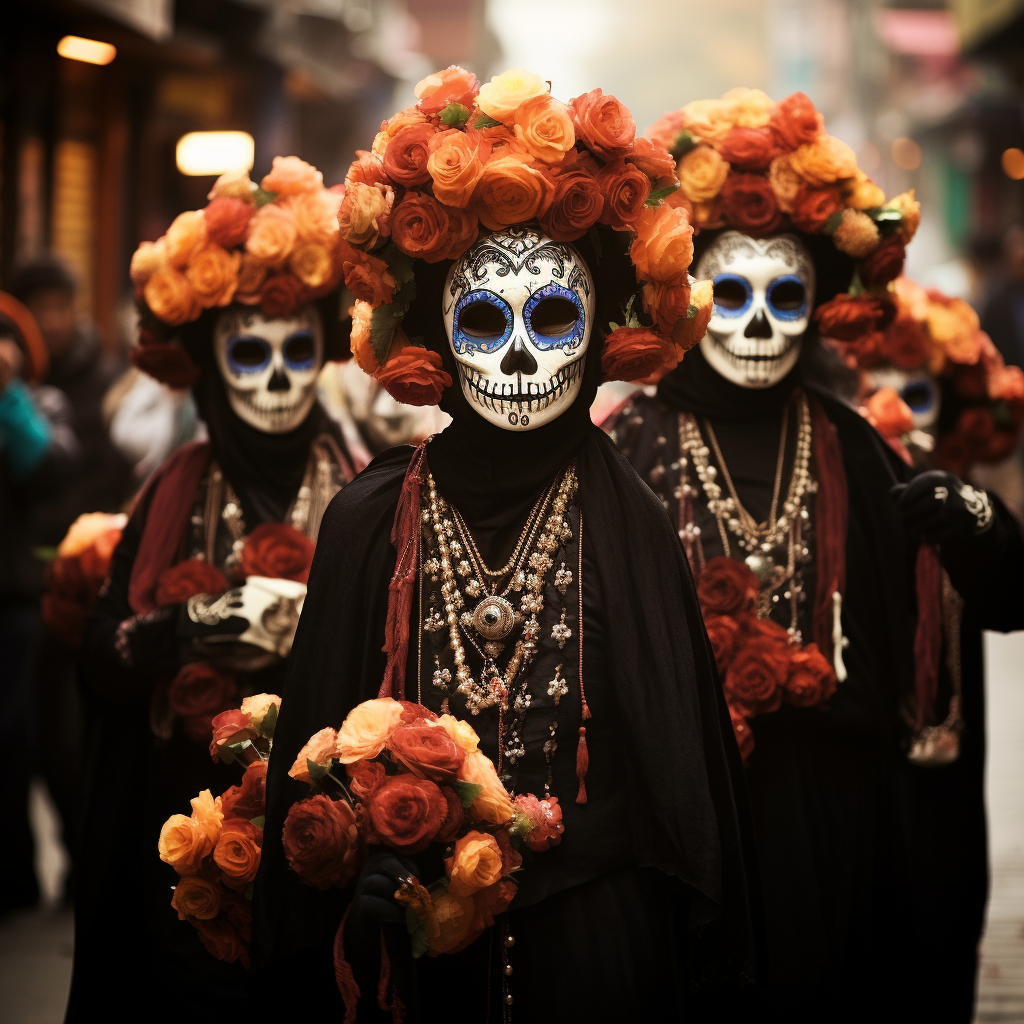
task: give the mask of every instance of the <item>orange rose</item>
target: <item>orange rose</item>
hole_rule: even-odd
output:
[[[312,289],[317,289],[329,282],[334,271],[334,262],[330,252],[322,245],[314,243],[297,245],[289,260],[289,269],[303,284]]]
[[[393,181],[410,188],[425,183],[431,179],[426,165],[429,157],[429,143],[435,132],[433,125],[425,122],[418,122],[399,129],[389,140],[383,158],[384,170]]]
[[[460,750],[467,754],[477,750],[479,745],[479,738],[470,723],[448,714],[438,717],[438,724],[444,727],[453,741]]]
[[[843,183],[842,192],[844,203],[856,210],[866,210],[884,205],[885,195],[881,188],[862,172],[858,170],[856,176]]]
[[[315,167],[295,156],[282,157],[277,155],[273,160],[271,172],[264,176],[260,186],[266,191],[275,193],[280,197],[297,195],[321,188],[323,184],[322,174]]]
[[[260,291],[268,273],[268,266],[248,252],[241,252],[238,270],[235,301],[252,306],[260,301]]]
[[[440,202],[452,207],[465,208],[469,206],[483,170],[479,144],[474,138],[460,131],[454,130],[434,137],[431,144],[431,152],[427,161],[427,170],[433,182],[434,195]]]
[[[647,129],[646,135],[650,138],[654,145],[662,147],[667,151],[672,151],[681,133],[686,130],[686,117],[683,110],[668,111]]]
[[[814,106],[813,102],[802,92],[796,92],[778,102],[770,117],[769,125],[776,138],[780,148],[792,151],[802,145],[814,142],[824,131],[824,117]]]
[[[717,196],[725,182],[729,172],[729,165],[711,145],[702,144],[695,147],[683,156],[678,165],[678,175],[683,193],[693,202],[708,202]]]
[[[651,188],[650,179],[637,167],[619,158],[608,162],[598,173],[597,182],[605,199],[600,221],[616,230],[627,230],[636,219],[650,195]]]
[[[947,297],[931,289],[928,294],[929,302],[927,317],[928,331],[933,341],[942,346],[947,356],[956,363],[975,364],[982,351],[979,337],[980,323],[977,313],[963,300]]]
[[[613,96],[606,95],[598,88],[573,99],[569,108],[577,137],[595,154],[606,160],[627,155],[633,144],[636,134],[636,123],[628,109]]]
[[[114,514],[102,512],[80,514],[74,521],[57,548],[58,557],[67,558],[81,554],[98,543],[113,530],[122,530],[126,522],[123,514]]]
[[[834,187],[824,188],[812,188],[802,184],[794,199],[790,215],[794,225],[800,230],[810,233],[818,233],[823,229],[831,215],[843,209],[842,200],[838,189]]]
[[[221,889],[217,884],[196,876],[188,876],[181,879],[175,888],[171,903],[182,921],[191,919],[202,920],[211,920],[216,917],[220,909],[221,899]]]
[[[911,411],[895,389],[890,386],[879,389],[866,399],[859,411],[886,439],[897,438],[913,429],[913,419]]]
[[[162,240],[166,257],[170,266],[176,269],[181,269],[186,265],[193,251],[206,242],[206,229],[203,211],[187,211],[178,215],[171,224]]]
[[[213,850],[213,842],[209,838],[206,831],[194,818],[181,814],[176,814],[167,819],[161,829],[158,842],[158,848],[160,859],[175,869],[179,875],[193,874],[199,870],[203,860]]]
[[[364,758],[375,758],[384,748],[391,733],[398,723],[402,713],[402,704],[390,698],[378,698],[360,703],[348,715],[339,730],[335,757],[342,763],[348,764]]]
[[[754,237],[764,237],[778,228],[782,218],[771,183],[763,175],[748,173],[730,172],[719,197],[722,213],[731,226]]]
[[[804,185],[804,180],[794,167],[791,159],[791,155],[787,154],[775,158],[771,163],[768,176],[779,207],[784,213],[792,213],[793,205],[800,190]]]
[[[630,382],[641,381],[656,381],[676,367],[678,359],[674,344],[650,328],[619,327],[607,334],[601,356],[602,381],[622,380]]]
[[[754,128],[736,126],[731,129],[717,147],[723,159],[733,167],[748,171],[765,171],[776,154],[775,139],[768,127]]]
[[[549,177],[531,165],[533,159],[523,154],[511,154],[492,159],[485,165],[475,193],[474,206],[481,222],[489,229],[497,231],[509,226],[540,218],[546,213],[553,199],[554,187]]]
[[[503,874],[502,854],[496,839],[491,835],[472,830],[456,842],[453,855],[445,861],[449,882],[449,891],[457,896],[469,896],[499,881]]]
[[[693,256],[692,227],[684,209],[663,206],[655,208],[643,208],[634,224],[638,235],[631,245],[630,254],[639,279],[645,281],[657,281],[674,284],[688,284],[688,269]]]
[[[726,226],[726,221],[724,217],[720,197],[708,202],[697,202],[692,204],[692,222],[698,230],[710,230]]]
[[[791,154],[790,158],[793,168],[811,185],[826,185],[856,175],[858,169],[855,155],[850,146],[832,135],[824,135],[812,142],[801,146]]]
[[[273,267],[277,267],[284,263],[295,246],[297,235],[297,227],[293,211],[286,205],[270,203],[260,208],[250,222],[248,237],[246,241],[246,250],[266,265]]]
[[[461,774],[462,781],[481,786],[481,791],[474,800],[469,809],[470,816],[474,819],[497,825],[503,825],[511,819],[514,807],[511,798],[498,778],[494,765],[479,749],[466,754]]]
[[[417,99],[417,109],[426,114],[441,113],[450,103],[457,103],[468,108],[472,107],[480,86],[478,79],[474,74],[456,65],[452,65],[443,71],[432,74],[421,80],[416,86],[414,92]]]
[[[551,203],[546,213],[540,220],[542,229],[552,238],[558,241],[573,241],[583,236],[586,232],[601,216],[605,207],[605,200],[598,181],[592,172],[593,160],[579,160],[567,169],[561,171],[554,177],[554,191]]]
[[[388,219],[394,200],[394,193],[390,186],[379,187],[351,181],[347,186],[338,213],[338,226],[341,237],[353,245],[363,245],[374,246],[381,235],[389,234]]]
[[[359,183],[370,185],[378,184],[387,184],[387,177],[384,171],[382,161],[379,156],[371,152],[363,150],[356,150],[356,160],[352,162],[346,174],[346,184]]]
[[[670,335],[677,321],[686,317],[690,303],[690,288],[688,284],[667,285],[655,282],[646,282],[643,286],[642,296],[643,308],[654,321],[665,336]]]
[[[356,298],[369,302],[374,306],[391,301],[396,282],[385,261],[353,248],[344,243],[341,248],[340,259],[346,285]]]
[[[695,282],[690,289],[690,306],[697,310],[694,316],[687,315],[676,322],[672,332],[672,340],[676,347],[677,354],[680,358],[704,337],[713,311],[713,283],[708,280]]]
[[[426,193],[408,192],[402,200],[395,205],[391,219],[392,240],[402,251],[415,258],[420,258],[429,263],[434,263],[446,258],[449,238],[449,219],[444,207],[434,198]]]
[[[212,797],[211,791],[207,789],[191,800],[193,818],[211,841],[215,842],[221,828],[223,817],[221,797]]]
[[[514,115],[514,130],[518,141],[530,155],[548,164],[558,164],[575,143],[573,122],[565,105],[546,94],[540,94],[520,104]]]
[[[223,307],[231,303],[236,289],[238,269],[240,262],[240,254],[236,252],[229,252],[217,244],[210,242],[192,252],[185,274],[202,308]]]
[[[208,239],[227,249],[241,245],[245,239],[249,221],[256,211],[253,204],[244,200],[227,196],[218,196],[204,209],[203,214]]]
[[[350,344],[356,364],[362,370],[371,376],[375,375],[380,368],[375,356],[370,339],[370,331],[373,308],[369,303],[358,299],[349,311],[352,321],[350,336]]]
[[[434,956],[457,951],[476,938],[476,934],[472,931],[474,922],[474,900],[470,897],[459,897],[444,887],[431,893],[432,908],[438,924],[437,931],[428,933],[429,953]]]
[[[232,888],[242,889],[254,880],[260,863],[261,848],[255,837],[242,828],[227,826],[222,832],[214,849],[213,858],[223,875],[225,883]],[[250,825],[254,833],[259,831]]]
[[[516,111],[521,104],[534,97],[548,93],[548,85],[537,75],[522,69],[512,69],[494,77],[480,88],[477,98],[477,105],[484,114],[504,124],[512,124]]]
[[[414,345],[407,345],[394,355],[376,375],[378,381],[394,399],[402,403],[415,406],[436,405],[440,400],[445,388],[453,384],[449,374],[442,369],[442,359],[439,353]]]
[[[297,309],[308,301],[310,297],[307,289],[293,274],[285,272],[270,275],[261,287],[259,297],[259,304],[264,315],[268,317],[290,317]]]
[[[192,287],[185,275],[169,267],[165,267],[155,272],[146,284],[143,293],[144,300],[151,311],[158,319],[173,326],[178,326],[197,317],[200,313],[202,308]]]
[[[841,220],[832,235],[833,242],[838,250],[845,253],[855,259],[862,259],[878,245],[880,238],[877,226],[871,218],[859,210],[848,208],[842,211]]]
[[[166,265],[167,259],[164,240],[154,242],[142,241],[130,260],[130,277],[134,285],[138,288],[143,287],[154,273]]]
[[[343,200],[342,193],[324,189],[319,189],[294,196],[287,204],[293,215],[299,238],[307,242],[330,247],[337,238],[339,209]]]
[[[670,178],[675,176],[676,164],[675,160],[664,146],[639,136],[635,141],[633,151],[626,159],[634,164],[653,181],[657,181],[661,178]]]
[[[447,212],[449,224],[448,246],[444,257],[448,259],[456,259],[463,255],[473,244],[479,236],[479,221],[477,216],[473,211],[448,208]]]
[[[288,773],[290,777],[308,785],[314,785],[309,768],[309,761],[322,768],[329,769],[336,754],[339,736],[333,728],[325,727],[312,736],[301,749]]]

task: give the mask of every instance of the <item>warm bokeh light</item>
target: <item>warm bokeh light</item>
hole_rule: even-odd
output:
[[[99,41],[71,35],[66,35],[57,44],[57,53],[64,58],[98,65],[107,65],[113,61],[117,53],[116,47],[111,44]]]
[[[921,162],[921,148],[914,140],[907,137],[899,137],[892,142],[890,151],[894,164],[903,170],[910,171],[917,169]]]
[[[191,132],[179,139],[176,148],[176,162],[178,170],[185,175],[195,176],[218,175],[233,171],[247,171],[252,168],[254,160],[254,141],[252,136],[245,132],[235,131],[212,131],[208,132]]]
[[[1002,153],[1001,162],[1004,173],[1010,178],[1014,180],[1020,180],[1024,179],[1024,152],[1019,148],[1008,148]]]

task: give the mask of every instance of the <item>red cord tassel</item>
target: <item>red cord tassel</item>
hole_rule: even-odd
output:
[[[348,914],[348,908],[339,924],[334,943],[334,964],[336,984],[341,995],[345,1010],[343,1024],[355,1024],[360,991],[354,977],[353,971],[345,956],[344,945],[344,929]]]
[[[579,790],[576,800],[576,804],[587,804],[587,795],[585,781],[589,766],[589,756],[586,738],[586,728],[581,726],[579,730],[579,739],[577,752],[576,773],[579,780]]]

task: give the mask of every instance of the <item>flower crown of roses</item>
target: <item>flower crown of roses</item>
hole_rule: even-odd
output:
[[[359,151],[348,173],[338,215],[341,238],[359,252],[368,272],[355,283],[345,280],[355,295],[351,341],[354,359],[398,400],[412,405],[435,404],[452,379],[442,370],[441,355],[409,340],[400,325],[416,294],[415,260],[432,263],[461,258],[484,232],[534,222],[555,241],[573,242],[599,224],[628,235],[646,326],[634,301],[624,312],[624,325],[610,324],[601,360],[605,379],[636,379],[666,373],[703,333],[711,311],[711,287],[691,289],[692,230],[686,209],[669,199],[678,188],[673,158],[664,148],[636,135],[636,122],[622,103],[596,89],[564,104],[550,95],[549,84],[527,70],[509,70],[481,86],[474,74],[456,65],[424,78],[416,87],[417,104],[384,121],[370,151]]]
[[[345,187],[324,188],[321,172],[296,156],[274,157],[271,171],[256,185],[244,171],[222,175],[213,186],[205,209],[181,213],[157,242],[142,242],[132,256],[130,274],[143,314],[143,329],[132,359],[140,368],[173,387],[187,387],[196,381],[199,371],[183,348],[169,341],[174,329],[197,319],[205,310],[237,303],[259,308],[268,317],[288,317],[306,303],[326,296],[344,280],[353,288],[366,272],[364,255],[341,238],[337,218]]]
[[[847,144],[825,132],[823,116],[801,91],[776,102],[759,89],[736,88],[719,99],[698,99],[656,121],[647,132],[654,143],[664,146],[676,158],[682,198],[691,209],[695,229],[733,228],[755,238],[790,229],[829,236],[837,249],[857,262],[850,293],[820,305],[817,316],[823,334],[829,334],[823,323],[841,322],[852,337],[880,329],[892,313],[887,304],[873,301],[902,270],[906,246],[914,236],[920,220],[920,209],[912,190],[887,202],[883,191],[858,168],[855,154]]]

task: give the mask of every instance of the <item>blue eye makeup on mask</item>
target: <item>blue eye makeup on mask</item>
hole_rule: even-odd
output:
[[[766,293],[766,300],[769,310],[776,319],[792,321],[803,318],[807,313],[807,290],[803,281],[795,275],[783,275],[771,282]]]
[[[283,360],[286,368],[297,371],[303,371],[313,369],[316,361],[316,347],[313,333],[308,329],[301,329],[294,332],[286,338],[282,349]]]
[[[253,335],[234,335],[227,340],[226,351],[227,363],[232,372],[239,375],[258,373],[265,369],[270,363],[272,355],[271,345],[264,339]]]
[[[748,280],[740,275],[729,273],[717,274],[713,282],[714,314],[726,318],[736,318],[742,316],[750,307],[752,300],[752,289]]]
[[[531,341],[537,349],[544,351],[563,348],[574,349],[583,341],[585,326],[585,311],[581,300],[575,292],[555,283],[549,283],[530,296],[524,308],[524,320]]]
[[[938,391],[936,383],[930,378],[923,377],[907,382],[901,390],[900,396],[914,414],[923,414],[932,410],[938,401]]]
[[[453,326],[453,347],[456,353],[475,352],[489,354],[499,351],[508,341],[512,332],[514,318],[510,306],[498,295],[485,289],[468,293],[458,300],[454,313]]]

